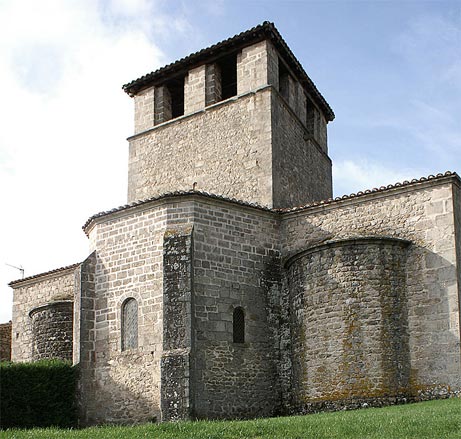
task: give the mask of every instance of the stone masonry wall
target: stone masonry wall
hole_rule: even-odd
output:
[[[276,86],[278,82],[276,58],[276,52],[272,45],[269,41],[265,40],[244,48],[237,56],[237,95],[252,91],[269,84]]]
[[[134,125],[134,133],[136,134],[151,128],[154,126],[154,99],[155,89],[153,86],[138,93],[134,98],[134,105],[135,107],[134,112],[135,116]]]
[[[280,391],[277,382],[278,345],[277,338],[280,275],[279,258],[280,253],[277,241],[278,226],[277,215],[237,206],[204,201],[196,204],[195,210],[194,235],[194,303],[195,315],[194,338],[195,344],[193,366],[194,373],[195,415],[199,418],[225,418],[269,416],[279,411]],[[245,314],[245,344],[233,343],[233,312],[236,307],[242,307]]]
[[[385,398],[405,395],[408,389],[410,370],[406,305],[405,267],[408,242],[394,239],[363,238],[336,242],[315,247],[304,252],[288,265],[288,279],[290,292],[292,357],[292,405],[298,413],[322,407],[325,401],[356,399]]]
[[[95,380],[94,366],[95,358],[95,285],[96,253],[92,252],[83,262],[75,273],[75,283],[74,306],[73,363],[79,365],[79,377],[77,391],[77,398],[79,425],[85,426],[91,423],[90,415],[96,412],[94,404],[95,400],[92,393]]]
[[[332,167],[330,158],[312,139],[307,133],[306,125],[287,104],[278,92],[273,92],[272,97],[272,109],[273,155],[272,159],[273,187],[273,200],[274,207],[287,207],[300,206],[315,201],[325,200],[332,197]]]
[[[32,357],[34,361],[42,359],[58,359],[72,361],[73,355],[73,300],[56,301],[33,309],[29,314],[32,321],[32,332],[33,336]]]
[[[88,302],[94,311],[87,310],[88,319],[93,318],[93,322],[82,335],[81,344],[88,347],[84,353],[86,359],[84,382],[80,383],[85,391],[86,424],[145,422],[161,418],[160,395],[160,366],[163,338],[163,291],[162,272],[163,236],[166,225],[166,210],[161,204],[149,210],[142,208],[123,212],[110,218],[99,221],[89,230],[90,242],[95,252],[95,264],[93,281],[86,287],[94,290],[93,297],[82,298],[82,304]],[[138,348],[121,351],[122,329],[121,315],[122,305],[127,298],[133,298],[137,301],[138,313]],[[87,327],[90,322],[85,320]]]
[[[272,172],[271,149],[271,140],[270,89],[266,89],[217,104],[191,116],[176,119],[161,125],[150,131],[130,139],[128,201],[134,201],[177,190],[191,190],[195,185],[196,189],[254,202],[270,205],[272,201],[271,176]]]
[[[455,231],[456,253],[456,265],[457,269],[458,289],[458,295],[459,299],[458,304],[461,305],[461,185],[458,180],[454,186],[453,209],[454,209],[455,223]],[[459,315],[460,320],[459,324],[461,328],[461,312]]]
[[[410,187],[404,187],[383,193],[376,193],[306,210],[284,215],[282,229],[284,257],[289,256],[325,241],[365,236],[385,236],[405,239],[413,242],[407,251],[406,279],[408,315],[409,347],[411,365],[409,390],[412,395],[429,394],[444,394],[447,390],[461,389],[460,368],[459,287],[456,268],[455,230],[453,196],[453,176],[443,180],[429,181]]]
[[[190,360],[192,344],[192,319],[193,297],[192,274],[192,226],[169,228],[164,234],[163,273],[164,292],[163,303],[163,350],[161,366],[161,403],[163,420],[174,420],[189,419],[193,414],[193,408],[191,402],[192,391],[190,383],[191,372],[190,367]]]
[[[13,289],[12,361],[30,361],[33,359],[32,354],[33,338],[32,327],[32,321],[28,313],[35,308],[57,300],[69,299],[73,299],[75,281],[74,276],[75,267],[67,270],[60,271],[14,284]]]
[[[290,285],[295,277],[282,279],[281,262],[316,245],[335,240],[370,237],[400,238],[411,242],[404,258],[383,247],[370,245],[370,254],[360,251],[344,273],[352,273],[355,266],[367,267],[367,274],[362,276],[363,286],[379,292],[378,296],[361,297],[368,307],[356,309],[362,320],[380,310],[382,318],[380,348],[390,350],[382,362],[391,361],[390,366],[383,366],[377,384],[386,382],[397,392],[408,383],[408,393],[416,396],[430,392],[437,395],[460,387],[458,287],[456,266],[453,177],[433,181],[281,214],[194,195],[162,199],[97,218],[87,231],[96,251],[94,349],[89,358],[94,358],[90,395],[94,395],[92,422],[146,421],[154,416],[158,418],[266,416],[306,406],[312,397],[306,394],[293,401],[290,395],[298,379],[292,372],[301,337],[296,337],[294,319],[299,307],[290,305]],[[128,297],[137,298],[140,314],[139,349],[121,353],[120,305]],[[242,307],[245,314],[245,343],[233,343],[232,315],[235,307]],[[363,339],[374,341],[355,346],[374,355],[375,335]],[[381,292],[373,283],[377,278],[390,280]],[[349,342],[355,343],[357,333],[354,324]],[[350,299],[344,296],[339,303],[342,311]],[[410,363],[400,358],[407,351]],[[311,335],[307,324],[305,338]],[[165,256],[169,268],[164,272]],[[161,408],[162,392],[166,400]],[[401,274],[406,271],[405,283]]]
[[[205,75],[205,106],[211,105],[216,103],[222,100],[222,74],[221,69],[217,63],[206,64]]]
[[[11,337],[12,325],[11,321],[7,323],[0,324],[0,361],[11,361]]]
[[[203,65],[189,71],[185,78],[184,91],[184,114],[188,114],[205,108],[205,79],[206,65]]]
[[[213,78],[215,65],[203,65],[190,70],[186,76],[184,85],[185,105],[184,116],[168,121],[169,117],[159,119],[154,114],[162,106],[159,102],[162,86],[151,87],[135,96],[135,135],[130,138],[128,177],[128,201],[144,200],[164,193],[193,188],[271,207],[292,207],[332,197],[331,161],[327,154],[325,118],[316,110],[316,121],[306,121],[306,92],[292,74],[288,74],[288,84],[285,99],[279,93],[279,63],[283,62],[272,44],[265,40],[242,49],[237,55],[237,96],[206,107],[207,81]],[[315,126],[316,135],[311,132]],[[215,100],[209,96],[208,102]]]
[[[190,196],[161,200],[97,220],[89,231],[97,256],[95,283],[96,323],[92,370],[94,381],[85,383],[93,411],[87,418],[89,423],[145,421],[154,415],[164,420],[194,417],[242,417],[268,415],[278,412],[280,391],[277,382],[277,338],[280,274],[280,252],[277,247],[278,218],[275,214],[216,200]],[[116,310],[123,299],[130,296],[137,297],[141,316],[149,318],[144,326],[140,319],[139,336],[145,342],[134,352],[119,352],[120,327]],[[244,307],[246,319],[246,339],[244,344],[234,344],[232,340],[232,317],[235,306]],[[143,260],[141,276],[136,276],[134,263]]]

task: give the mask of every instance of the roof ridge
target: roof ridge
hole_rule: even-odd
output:
[[[194,56],[204,53],[206,51],[211,51],[222,45],[240,37],[244,36],[245,34],[261,30],[265,27],[270,25],[274,26],[274,24],[268,21],[264,21],[264,22],[249,29],[241,32],[233,36],[218,42],[207,47],[191,53],[177,60],[159,68],[138,78],[127,83],[122,86],[122,89],[130,95],[130,88],[137,83],[142,80],[147,80],[151,77],[171,68],[179,64],[187,61]]]
[[[355,193],[353,193],[323,200],[317,201],[300,206],[289,208],[285,208],[273,209],[275,212],[284,213],[302,210],[312,207],[326,205],[341,201],[359,197],[373,193],[384,192],[400,187],[410,186],[414,184],[431,180],[435,180],[451,176],[455,176],[459,178],[457,172],[447,171],[444,173],[439,173],[435,175],[432,174],[426,177],[420,177],[419,179],[405,180],[402,182],[398,182],[377,188],[369,189]]]
[[[76,268],[81,265],[81,261],[73,264],[44,272],[29,276],[22,279],[18,279],[10,282],[8,285],[11,286],[30,280],[48,275],[53,274],[74,268]]]
[[[107,211],[103,211],[93,215],[88,219],[82,227],[84,231],[93,220],[107,215],[149,203],[171,197],[189,195],[198,195],[213,199],[215,199],[230,202],[248,207],[256,208],[260,210],[271,211],[274,209],[259,204],[245,201],[234,198],[227,197],[223,195],[210,193],[211,192],[202,191],[194,189],[188,190],[180,190],[163,193],[143,200],[138,200],[112,209]]]
[[[154,82],[161,82],[166,76],[182,69],[189,68],[194,65],[198,65],[211,57],[215,57],[218,50],[225,49],[231,49],[236,46],[255,41],[265,37],[270,39],[279,50],[280,55],[284,57],[287,62],[297,75],[299,80],[308,90],[312,94],[312,98],[319,104],[329,121],[333,120],[335,116],[333,111],[325,99],[307,74],[299,61],[288,46],[273,22],[266,21],[247,30],[193,53],[144,75],[123,85],[122,89],[132,97],[141,90],[147,87]]]
[[[446,171],[446,172],[419,178],[396,183],[350,194],[324,200],[317,201],[303,205],[289,208],[271,208],[262,205],[220,195],[194,189],[173,191],[157,195],[144,200],[140,200],[114,208],[110,210],[97,213],[88,218],[88,219],[82,227],[86,234],[86,229],[92,221],[98,218],[142,205],[172,197],[180,196],[197,195],[212,199],[224,201],[269,212],[278,213],[285,213],[303,210],[309,208],[318,206],[327,205],[337,202],[367,195],[372,193],[385,192],[400,187],[409,186],[426,181],[439,179],[452,176],[460,177],[456,172]]]

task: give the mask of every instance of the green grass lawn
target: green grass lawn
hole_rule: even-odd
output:
[[[461,399],[456,398],[445,400],[427,402],[382,408],[375,408],[300,416],[260,419],[245,421],[205,421],[152,424],[130,427],[97,427],[78,430],[46,429],[20,430],[8,430],[0,433],[1,438],[38,438],[42,439],[63,438],[96,438],[100,439],[127,438],[192,439],[269,438],[307,439],[338,438],[379,438],[394,439],[413,438],[417,439],[430,438],[461,438]]]

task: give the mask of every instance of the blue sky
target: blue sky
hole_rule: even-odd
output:
[[[161,66],[268,20],[273,22],[335,112],[336,118],[329,126],[329,149],[333,161],[335,196],[448,170],[461,171],[461,1],[266,1],[60,0],[0,0],[0,79],[3,86],[0,108],[2,127],[0,131],[0,182],[3,210],[0,220],[0,323],[11,317],[11,292],[5,283],[18,277],[19,272],[4,263],[25,267],[26,276],[77,262],[85,258],[89,246],[80,227],[91,214],[126,203],[127,138],[133,131],[132,100],[121,91],[121,85]]]

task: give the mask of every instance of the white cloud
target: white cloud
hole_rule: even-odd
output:
[[[351,193],[355,193],[376,187],[385,186],[406,180],[410,180],[418,176],[424,176],[421,172],[417,170],[409,168],[405,169],[391,169],[379,163],[364,159],[359,161],[349,160],[339,160],[334,163],[333,168],[334,188],[335,196],[347,195]]]
[[[6,283],[19,277],[19,272],[5,264],[24,265],[26,276],[83,260],[87,254],[87,240],[80,227],[91,214],[125,203],[126,199],[127,143],[125,139],[133,130],[132,100],[121,90],[121,85],[159,67],[165,58],[144,28],[129,25],[138,19],[146,24],[155,2],[123,0],[100,3],[90,0],[68,1],[55,0],[31,1],[12,0],[0,2],[0,80],[3,86],[0,110],[2,125],[0,132],[0,182],[3,210],[0,219],[1,240],[0,257],[0,323],[11,316],[11,293]],[[159,12],[158,16],[167,21],[167,16]],[[113,16],[118,16],[118,24],[114,25]]]

